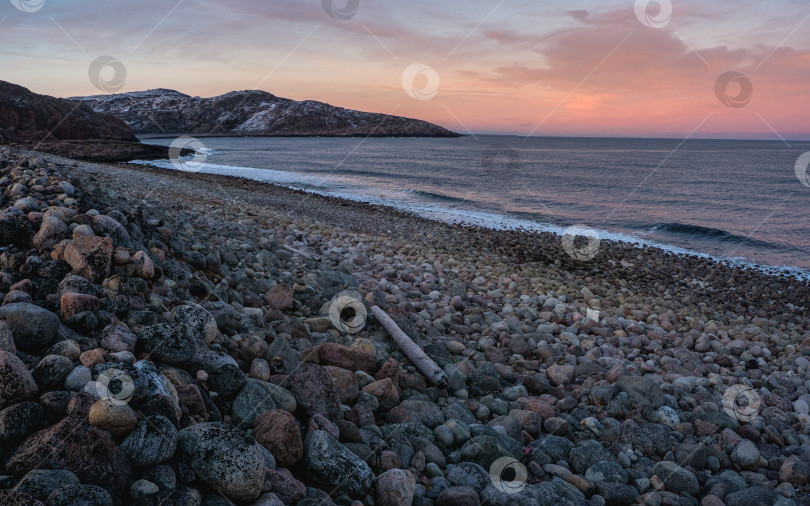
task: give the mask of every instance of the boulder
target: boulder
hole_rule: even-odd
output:
[[[33,397],[38,392],[38,387],[31,374],[20,359],[15,355],[4,351],[0,351],[0,409],[4,408]]]
[[[122,451],[139,466],[146,467],[153,466],[170,458],[174,455],[177,445],[177,430],[167,418],[159,415],[155,415],[139,421],[135,428],[123,442],[121,446]]]
[[[367,463],[348,449],[325,431],[314,431],[305,439],[304,448],[306,473],[312,481],[337,495],[346,495],[356,498],[364,497],[371,490],[374,480],[374,475]]]
[[[296,420],[292,414],[283,410],[275,409],[263,413],[256,418],[254,424],[254,436],[259,443],[272,453],[278,464],[284,467],[290,467],[301,459],[303,455],[303,443],[300,429]]]
[[[60,325],[59,317],[54,313],[32,303],[18,302],[0,307],[0,319],[5,321],[12,333],[16,347],[20,350],[31,353],[40,353],[54,342]]]
[[[7,471],[16,475],[23,474],[34,469],[66,469],[78,476],[82,483],[97,485],[120,495],[125,489],[130,470],[127,459],[114,442],[109,434],[80,419],[68,417],[49,428],[38,432],[28,438],[11,456],[6,466]]]
[[[93,236],[82,236],[71,241],[65,248],[64,259],[72,269],[74,273],[94,282],[98,282],[109,276],[112,263],[113,243],[112,239]]]
[[[34,246],[41,251],[52,249],[57,244],[61,241],[70,237],[71,233],[69,227],[60,219],[54,216],[45,216],[39,230],[34,236],[32,242]]]
[[[181,461],[192,469],[200,480],[229,499],[244,502],[254,501],[261,494],[265,473],[265,463],[261,448],[247,434],[228,424],[216,422],[207,422],[194,425],[178,432],[178,451]]]

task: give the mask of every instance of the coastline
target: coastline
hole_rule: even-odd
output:
[[[344,201],[359,205],[368,205],[430,222],[441,222],[451,226],[459,226],[467,228],[479,228],[495,232],[504,231],[513,231],[536,234],[550,234],[561,240],[565,230],[563,226],[541,223],[534,223],[497,214],[473,211],[457,211],[459,218],[448,217],[441,219],[436,215],[453,210],[427,206],[421,209],[417,209],[393,203],[381,203],[377,200],[368,196],[347,194],[334,194],[325,190],[297,188],[292,182],[288,184],[252,177],[263,173],[278,172],[274,170],[220,165],[214,165],[216,170],[232,172],[226,175],[220,172],[206,172],[205,175],[249,181],[259,185],[268,185],[306,194],[311,194],[339,201]],[[725,258],[676,246],[648,240],[622,233],[595,229],[601,240],[621,244],[626,244],[642,249],[652,248],[679,256],[703,258],[715,263],[737,268],[758,271],[770,277],[788,276],[803,281],[810,281],[810,271],[794,266],[782,266],[759,263],[744,258]],[[133,160],[128,165],[144,166],[163,171],[178,171],[148,160]],[[242,170],[246,174],[237,174]]]
[[[238,504],[294,504],[304,499],[324,504],[361,504],[405,489],[414,504],[446,506],[460,497],[490,504],[696,504],[701,497],[716,496],[728,506],[765,503],[806,504],[810,471],[804,461],[810,450],[810,400],[806,380],[810,367],[810,290],[803,280],[604,239],[592,260],[574,260],[557,234],[453,225],[397,210],[229,176],[181,172],[142,165],[99,164],[0,148],[6,200],[0,230],[13,242],[2,256],[4,303],[0,310],[14,340],[0,339],[0,404],[4,421],[24,408],[44,410],[45,424],[0,425],[12,438],[0,439],[8,475],[0,479],[0,499],[28,499],[28,492],[11,489],[47,455],[54,467],[75,473],[76,479],[126,503],[136,498],[194,504],[223,495]],[[348,292],[361,306],[379,306],[448,376],[448,384],[435,384],[417,370],[375,318],[368,316],[358,333],[340,332],[329,314]],[[98,385],[111,367],[150,387],[119,403],[99,394]],[[500,456],[527,470],[518,491],[502,489],[489,477]],[[54,322],[52,334],[44,337],[27,327],[46,318]],[[99,249],[84,248],[89,242],[106,251],[108,263],[93,261]],[[83,451],[89,441],[98,446],[90,455]]]
[[[428,219],[468,226],[478,226],[499,230],[509,229],[538,232],[551,232],[561,236],[566,233],[566,225],[560,225],[554,214],[511,213],[482,203],[474,198],[469,202],[442,194],[409,189],[409,186],[375,185],[365,189],[361,180],[335,177],[324,171],[287,171],[263,165],[249,165],[244,163],[222,164],[212,163],[210,157],[200,171],[210,174],[227,175],[357,202],[383,205]],[[783,273],[804,280],[810,280],[810,272],[800,247],[790,243],[766,243],[743,235],[737,236],[724,230],[736,230],[727,226],[717,229],[707,228],[693,224],[688,218],[674,216],[672,224],[660,214],[651,220],[634,222],[624,219],[611,225],[599,225],[590,221],[588,216],[568,217],[564,219],[566,224],[576,223],[595,233],[599,238],[646,247],[655,247],[680,255],[705,257],[713,261],[759,270],[769,275],[777,276]],[[133,161],[170,170],[175,168],[167,161]],[[786,255],[778,250],[785,246]],[[769,250],[778,252],[771,256]],[[217,154],[209,150],[208,154]]]

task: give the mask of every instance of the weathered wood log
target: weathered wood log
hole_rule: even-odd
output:
[[[317,256],[293,247],[288,245],[282,245],[282,248],[292,253],[297,254],[306,258],[310,258],[315,260],[319,260],[321,259]]]
[[[428,357],[420,347],[409,337],[399,327],[382,309],[377,306],[372,306],[372,312],[377,320],[386,330],[396,343],[418,370],[428,378],[433,383],[442,388],[447,387],[448,379],[444,372],[432,359]]]

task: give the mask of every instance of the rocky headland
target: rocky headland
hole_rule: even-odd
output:
[[[174,90],[156,89],[145,91],[71,98],[92,107],[95,111],[120,118],[137,134],[163,134],[177,132],[200,136],[271,136],[382,137],[460,137],[457,133],[426,121],[390,115],[357,111],[314,101],[297,101],[284,98],[259,90],[236,91],[213,97],[193,97]]]
[[[19,85],[0,81],[0,143],[52,153],[76,159],[97,161],[116,162],[144,159],[167,158],[168,150],[164,147],[142,144],[127,125],[115,116],[95,112],[86,104],[34,93]]]

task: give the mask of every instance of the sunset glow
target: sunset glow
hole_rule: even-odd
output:
[[[636,17],[633,0],[579,1],[360,2],[357,12],[346,20],[328,16],[320,0],[209,0],[114,2],[47,0],[37,12],[22,12],[6,1],[0,9],[1,79],[20,84],[36,92],[63,97],[99,94],[88,78],[87,68],[96,56],[111,55],[126,66],[126,80],[121,92],[168,87],[191,95],[212,96],[234,90],[260,89],[295,100],[317,100],[348,108],[420,118],[462,132],[584,136],[731,137],[773,139],[807,139],[809,134],[810,14],[804,1],[752,2],[673,1],[673,13],[662,28],[646,26]],[[726,71],[737,71],[750,81],[754,90],[747,105],[737,108],[725,106],[714,92],[717,78]],[[402,86],[403,71],[416,62],[434,70],[440,81],[432,100],[409,97]],[[423,74],[414,81],[416,90],[430,85]],[[740,93],[734,82],[727,91],[730,97]],[[659,6],[653,1],[647,11],[654,17]]]

